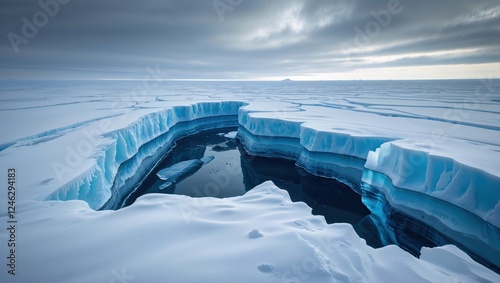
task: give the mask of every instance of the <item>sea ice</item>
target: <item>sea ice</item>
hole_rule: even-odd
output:
[[[250,153],[294,159],[306,170],[361,183],[386,195],[388,201],[401,211],[444,226],[444,230],[464,235],[464,246],[468,237],[483,241],[486,248],[476,251],[493,262],[500,252],[499,230],[500,226],[500,126],[500,80],[454,82],[329,82],[284,84],[244,82],[195,83],[171,82],[140,97],[128,97],[134,87],[124,82],[75,82],[55,83],[3,81],[0,87],[0,119],[13,122],[0,124],[0,170],[16,169],[16,219],[19,226],[17,255],[19,274],[10,278],[5,271],[0,272],[0,282],[104,282],[119,281],[114,275],[124,273],[140,281],[199,282],[200,278],[221,282],[247,281],[274,282],[292,281],[329,282],[347,281],[358,282],[414,281],[443,282],[457,280],[467,282],[485,281],[500,282],[498,275],[475,262],[455,246],[423,248],[421,258],[415,258],[396,246],[372,249],[346,224],[327,225],[321,217],[312,216],[306,204],[290,202],[287,193],[267,183],[239,198],[194,200],[185,196],[154,194],[143,196],[129,207],[115,211],[96,211],[122,189],[127,180],[139,180],[159,158],[158,152],[172,146],[174,139],[194,132],[230,125],[239,127],[238,136]],[[204,164],[209,159],[191,161],[162,172],[159,177],[172,183]],[[0,213],[0,223],[7,223],[9,213],[4,209]],[[265,237],[251,238],[248,233],[256,228]],[[0,203],[6,204],[9,196],[0,193]],[[1,229],[1,239],[8,239],[7,229]],[[7,183],[7,174],[0,174],[0,182]],[[348,176],[336,176],[333,167]],[[8,254],[7,245],[1,245],[2,254]],[[241,93],[242,85],[253,94]],[[225,143],[220,150],[234,145]],[[442,93],[436,96],[436,84]]]

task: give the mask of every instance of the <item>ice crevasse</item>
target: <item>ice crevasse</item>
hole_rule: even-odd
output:
[[[128,126],[103,135],[109,141],[98,153],[93,166],[48,196],[48,200],[65,200],[76,199],[85,200],[94,209],[100,208],[111,198],[120,196],[120,191],[126,191],[125,180],[138,176],[141,170],[146,170],[151,164],[143,164],[146,159],[153,163],[161,148],[168,148],[176,138],[194,131],[219,127],[223,125],[239,125],[238,137],[251,154],[291,159],[297,161],[297,165],[314,174],[336,178],[348,184],[363,195],[363,190],[373,189],[383,194],[392,206],[432,226],[452,238],[457,234],[463,234],[463,245],[499,266],[497,256],[500,252],[499,228],[500,224],[500,173],[493,162],[485,162],[476,156],[484,156],[484,148],[451,137],[447,139],[445,146],[422,144],[427,137],[416,130],[408,134],[384,125],[372,124],[379,120],[372,117],[361,117],[365,123],[350,123],[336,117],[345,114],[339,111],[318,112],[313,109],[281,108],[276,112],[277,105],[264,107],[258,103],[225,101],[196,103],[188,106],[176,106],[146,115]],[[367,206],[375,213],[383,217],[383,213],[365,197]],[[469,247],[466,240],[472,237],[485,245],[478,249],[476,243]],[[500,154],[493,150],[488,150],[487,160],[494,160],[491,156]]]
[[[95,154],[94,162],[79,176],[69,181],[48,196],[46,200],[66,200],[77,199],[86,201],[93,209],[99,209],[112,197],[117,198],[129,188],[125,186],[127,180],[143,175],[145,170],[150,168],[158,158],[171,148],[175,139],[197,131],[220,127],[235,125],[237,111],[244,103],[227,101],[217,103],[211,102],[180,106],[175,106],[158,112],[154,112],[143,116],[126,127],[103,134],[104,143]]]

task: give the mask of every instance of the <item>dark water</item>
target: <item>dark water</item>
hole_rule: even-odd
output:
[[[318,177],[310,174],[295,166],[294,162],[281,159],[265,158],[248,155],[236,139],[223,136],[228,133],[236,131],[238,128],[227,128],[203,132],[178,140],[175,147],[144,181],[138,189],[124,200],[123,207],[132,204],[139,196],[149,193],[161,193],[187,195],[194,197],[217,197],[222,198],[242,195],[256,186],[268,180],[272,181],[279,187],[288,191],[292,201],[302,201],[308,204],[315,215],[323,215],[328,223],[350,223],[361,237],[365,238],[369,244],[375,247],[382,246],[377,229],[370,216],[370,212],[361,201],[361,196],[356,193],[349,187],[335,180]],[[166,183],[155,174],[160,170],[182,161],[202,158],[213,155],[213,160],[200,168],[190,172],[168,188],[160,189],[161,185]]]

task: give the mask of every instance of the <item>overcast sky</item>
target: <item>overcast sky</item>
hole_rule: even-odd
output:
[[[2,38],[0,48],[0,78],[143,78],[147,67],[159,68],[166,79],[332,79],[407,79],[438,78],[473,78],[500,77],[500,1],[496,0],[329,0],[76,0],[0,0],[0,29]]]

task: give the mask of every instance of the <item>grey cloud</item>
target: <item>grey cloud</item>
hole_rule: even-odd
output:
[[[220,20],[211,0],[169,0],[123,1],[73,0],[59,7],[59,12],[26,43],[20,44],[18,54],[14,52],[8,37],[12,32],[22,36],[22,16],[31,21],[34,14],[41,9],[37,1],[19,0],[4,0],[0,5],[0,31],[2,38],[0,49],[0,77],[31,77],[45,70],[47,75],[59,74],[74,77],[139,77],[146,66],[160,64],[170,78],[250,78],[268,76],[289,76],[334,71],[338,72],[366,68],[444,64],[470,64],[499,62],[500,47],[500,2],[491,0],[466,1],[462,0],[429,1],[401,0],[402,13],[392,15],[387,26],[380,26],[376,36],[370,36],[364,44],[356,45],[357,27],[364,32],[367,25],[375,20],[372,13],[386,9],[391,0],[359,0],[355,1],[299,0],[242,0],[241,4],[224,14],[224,21]],[[477,53],[451,57],[403,57],[407,54],[463,49],[478,49]],[[399,59],[382,63],[362,63],[362,58],[397,55]],[[347,45],[355,47],[347,57],[342,47]]]

